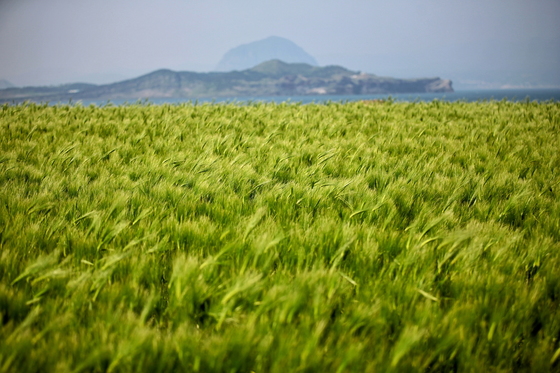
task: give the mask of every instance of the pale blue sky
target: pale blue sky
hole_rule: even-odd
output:
[[[102,83],[135,76],[161,68],[178,70],[211,71],[226,51],[236,46],[274,35],[290,39],[316,58],[320,65],[339,64],[349,68],[376,74],[403,78],[433,76],[452,79],[459,88],[560,85],[560,0],[394,0],[390,1],[340,0],[291,0],[277,1],[255,0],[166,0],[162,1],[130,0],[0,0],[0,77],[19,85],[57,84],[76,81]]]

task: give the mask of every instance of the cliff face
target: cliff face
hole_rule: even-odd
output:
[[[84,99],[97,99],[101,100],[122,99],[132,100],[150,98],[189,98],[283,96],[316,95],[343,95],[401,93],[453,92],[451,81],[437,78],[415,79],[399,79],[383,77],[352,71],[339,66],[317,67],[302,63],[289,64],[278,60],[272,60],[242,71],[204,73],[184,72],[176,72],[169,70],[159,70],[137,78],[107,85],[74,84],[56,87],[31,87],[0,90],[0,101],[19,100],[62,101]]]
[[[435,80],[426,87],[427,91],[425,92],[453,92],[452,83],[452,81],[447,79],[446,80],[438,79],[436,80]]]

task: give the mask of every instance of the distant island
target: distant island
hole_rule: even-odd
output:
[[[40,87],[9,88],[0,90],[0,102],[42,101],[97,100],[179,98],[191,99],[204,98],[323,95],[352,95],[398,93],[453,92],[452,81],[438,78],[406,79],[397,79],[352,71],[340,66],[318,67],[303,63],[286,63],[279,60],[271,60],[260,64],[250,69],[239,71],[199,73],[195,72],[179,72],[163,69],[132,79],[110,84],[98,85],[79,83],[56,86]]]

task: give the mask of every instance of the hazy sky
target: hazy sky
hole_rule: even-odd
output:
[[[376,74],[403,77],[438,76],[454,80],[456,87],[491,87],[507,85],[560,85],[560,0],[293,0],[274,1],[260,0],[164,0],[159,2],[142,0],[0,0],[0,77],[19,85],[57,84],[74,81],[101,83],[132,77],[161,68],[178,70],[211,71],[226,51],[239,45],[274,35],[290,39],[316,58],[320,65],[339,64],[349,68]]]

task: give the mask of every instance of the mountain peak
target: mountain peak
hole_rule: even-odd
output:
[[[273,60],[280,60],[289,63],[305,63],[314,66],[318,66],[317,61],[300,47],[288,39],[276,36],[271,36],[264,39],[241,45],[230,50],[223,56],[215,70],[218,71],[223,71],[242,70],[249,69],[263,62]]]

